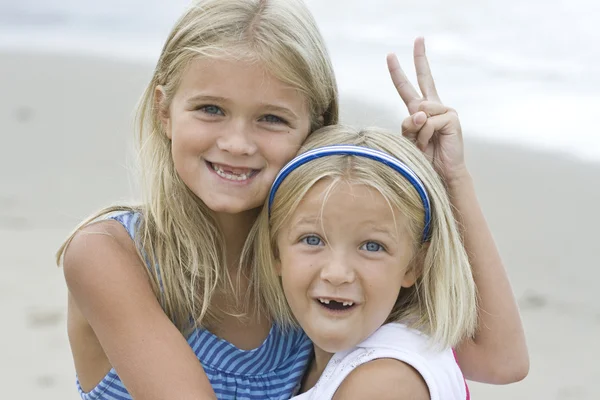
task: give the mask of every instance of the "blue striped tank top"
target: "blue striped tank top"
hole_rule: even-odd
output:
[[[312,344],[306,335],[300,329],[283,332],[275,323],[264,342],[258,348],[251,350],[241,350],[230,343],[221,339],[204,329],[195,329],[186,340],[202,364],[218,399],[223,400],[235,399],[242,400],[267,399],[289,399],[297,390],[312,353]],[[83,400],[132,400],[131,396],[113,367],[96,387],[89,392],[84,392],[77,379],[77,387]],[[133,239],[135,233],[135,228],[140,217],[138,213],[126,212],[110,216],[125,227]]]

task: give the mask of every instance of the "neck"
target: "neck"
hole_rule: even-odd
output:
[[[220,213],[213,213],[212,215],[222,235],[224,242],[225,258],[226,264],[222,267],[227,269],[229,277],[232,281],[222,281],[220,289],[216,292],[211,305],[220,311],[231,320],[231,316],[248,313],[252,314],[252,310],[248,308],[244,308],[249,281],[249,275],[240,268],[240,258],[242,250],[257,214],[257,210],[250,210],[245,212],[236,214]],[[218,331],[217,327],[212,327],[213,333]],[[224,320],[220,322],[221,327],[225,324]],[[234,319],[238,320],[239,316]]]
[[[225,245],[228,268],[237,271],[240,255],[249,233],[256,219],[260,209],[254,209],[236,214],[216,213],[214,216],[219,228],[223,235],[225,241]]]
[[[319,348],[318,346],[314,345],[314,354],[315,356],[314,361],[315,370],[318,371],[318,377],[322,374],[331,358],[332,358],[333,354],[325,351]]]
[[[303,382],[301,391],[305,392],[312,388],[317,382],[324,371],[333,354],[325,351],[314,345],[314,357],[310,367],[305,377]]]

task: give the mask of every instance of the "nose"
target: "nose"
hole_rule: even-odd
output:
[[[331,256],[324,264],[321,270],[320,277],[334,286],[341,286],[341,285],[354,282],[355,278],[355,270],[351,257],[346,256],[344,252],[332,252]]]
[[[241,156],[249,156],[254,154],[257,150],[256,145],[253,139],[252,129],[252,125],[240,120],[234,121],[225,128],[217,140],[217,146],[220,150],[231,153],[232,155]]]

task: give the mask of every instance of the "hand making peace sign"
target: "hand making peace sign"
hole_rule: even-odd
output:
[[[422,97],[409,81],[403,71],[395,54],[389,54],[387,58],[388,68],[393,82],[400,96],[406,105],[410,115],[402,122],[402,134],[414,142],[429,158],[447,183],[452,182],[466,172],[463,145],[462,132],[458,115],[455,110],[442,104],[437,92],[425,51],[424,38],[420,37],[415,40],[414,47],[414,60],[418,84]]]

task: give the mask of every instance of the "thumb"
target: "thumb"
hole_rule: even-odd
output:
[[[411,116],[413,117],[412,118],[414,125],[421,127],[427,120],[427,116],[425,112],[421,111],[420,111]]]
[[[420,111],[404,119],[402,126],[402,134],[409,139],[416,140],[418,133],[424,125],[428,118],[425,112]]]

